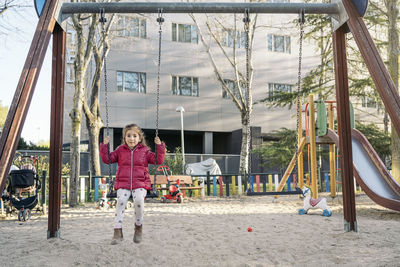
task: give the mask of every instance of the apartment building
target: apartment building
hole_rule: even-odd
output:
[[[235,76],[229,61],[208,32],[206,22],[214,21],[210,17],[202,14],[195,15],[199,28],[188,14],[163,14],[165,20],[162,26],[162,40],[159,115],[159,137],[166,142],[170,151],[181,144],[181,113],[176,111],[178,107],[184,107],[183,122],[186,153],[226,154],[239,154],[242,127],[240,113],[230,97],[226,94],[216,76],[207,50],[209,49],[226,83],[233,86]],[[119,14],[115,24],[115,30],[111,48],[107,57],[108,105],[109,125],[114,146],[120,145],[122,129],[127,123],[135,123],[142,127],[150,143],[154,139],[156,123],[156,103],[159,32],[159,25],[156,20],[158,14]],[[254,72],[252,88],[254,105],[251,121],[255,143],[261,143],[262,136],[284,127],[292,129],[296,127],[296,108],[268,108],[260,101],[272,96],[275,91],[292,91],[297,90],[299,55],[299,29],[293,22],[298,15],[288,15],[258,14],[251,61]],[[243,15],[237,14],[237,29],[234,28],[234,14],[215,15],[223,24],[213,32],[231,60],[235,36],[237,37],[235,46],[239,68],[245,73],[245,37],[242,19]],[[73,92],[73,46],[77,38],[69,24],[67,52],[64,143],[69,143],[70,123],[68,115],[71,109]],[[320,64],[316,46],[304,40],[303,46],[302,67],[303,74]],[[104,121],[106,115],[104,81],[100,97],[102,117]],[[88,139],[83,126],[82,142]],[[209,47],[203,44],[200,37],[201,32]]]

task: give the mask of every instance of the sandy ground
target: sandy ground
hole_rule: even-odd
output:
[[[110,245],[113,229],[114,209],[104,211],[97,209],[91,204],[76,208],[63,207],[61,211],[61,238],[47,239],[48,218],[34,213],[31,221],[19,222],[15,216],[0,221],[0,266],[179,266],[330,266],[334,265],[347,266],[400,266],[400,213],[383,208],[375,204],[366,195],[356,195],[358,232],[344,232],[344,223],[341,198],[328,199],[328,203],[333,212],[332,217],[323,217],[321,210],[312,210],[308,215],[297,215],[297,210],[302,207],[302,201],[296,196],[281,196],[278,201],[273,201],[273,196],[188,199],[184,204],[151,202],[145,203],[144,241],[139,244],[133,243],[133,209],[128,209],[124,222],[124,241],[119,245]],[[247,231],[250,226],[253,232]]]

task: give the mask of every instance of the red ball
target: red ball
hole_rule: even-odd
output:
[[[248,227],[247,230],[248,232],[252,232],[252,228],[250,227]]]

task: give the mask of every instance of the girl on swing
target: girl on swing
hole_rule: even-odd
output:
[[[131,195],[134,201],[135,219],[135,228],[133,240],[136,244],[142,241],[142,227],[144,211],[144,198],[146,197],[147,191],[151,189],[151,183],[148,168],[148,164],[155,164],[155,155],[146,144],[143,132],[139,126],[135,124],[129,124],[124,127],[123,132],[122,144],[109,154],[108,148],[110,137],[106,136],[103,143],[100,144],[100,153],[102,161],[106,164],[111,163],[118,163],[118,167],[114,187],[117,192],[117,201],[114,225],[114,235],[110,244],[118,244],[123,240],[122,225],[125,208]],[[157,147],[157,164],[162,164],[165,156],[165,144],[156,136],[154,140]]]

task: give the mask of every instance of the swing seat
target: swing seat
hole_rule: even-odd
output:
[[[156,190],[147,190],[147,193],[146,198],[157,198],[159,196],[159,192]],[[111,190],[113,191],[109,191],[106,196],[108,198],[116,198],[117,196],[117,194],[115,190]]]

